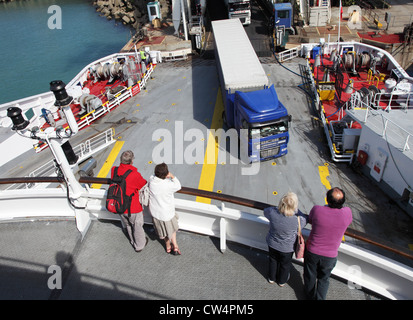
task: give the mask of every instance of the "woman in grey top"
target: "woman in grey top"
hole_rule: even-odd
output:
[[[278,286],[283,286],[288,281],[290,274],[291,263],[297,237],[298,223],[297,215],[300,219],[301,227],[302,229],[307,223],[308,216],[298,210],[298,199],[296,194],[292,192],[288,192],[280,201],[278,207],[269,207],[264,210],[264,215],[269,221],[269,231],[266,238],[269,249],[269,270],[268,281],[271,283],[277,282]]]

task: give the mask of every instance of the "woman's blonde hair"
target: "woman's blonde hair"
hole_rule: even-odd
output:
[[[298,210],[298,198],[296,194],[292,192],[288,192],[287,194],[282,197],[279,203],[278,207],[278,211],[284,215],[287,216],[293,216]]]

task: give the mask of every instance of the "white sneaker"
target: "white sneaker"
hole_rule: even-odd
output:
[[[282,284],[277,284],[281,287],[283,287],[286,283]],[[286,282],[288,282],[288,281],[290,278],[290,274],[289,274]]]

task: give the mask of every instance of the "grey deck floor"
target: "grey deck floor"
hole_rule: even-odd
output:
[[[178,300],[237,300],[244,301],[271,300],[301,300],[305,298],[303,292],[302,266],[294,263],[289,282],[282,288],[275,284],[269,284],[266,280],[268,261],[267,253],[229,242],[226,253],[220,253],[218,239],[186,232],[179,231],[177,238],[183,255],[175,256],[166,254],[163,245],[156,237],[151,225],[145,225],[145,230],[149,239],[147,247],[139,254],[133,250],[121,228],[120,222],[94,221],[82,241],[72,219],[64,220],[45,220],[26,220],[0,223],[0,240],[2,244],[0,260],[0,299],[45,300],[107,300],[139,300],[143,299],[163,301]],[[350,289],[345,282],[331,278],[328,300],[369,300],[378,298],[357,289]],[[49,285],[58,283],[56,269],[48,269],[52,266],[58,266],[62,270],[61,277],[62,289],[49,289]]]
[[[187,60],[158,64],[145,90],[129,100],[71,138],[71,146],[76,146],[90,138],[111,128],[115,129],[115,138],[124,142],[122,150],[133,150],[135,154],[134,164],[146,180],[152,175],[156,164],[165,161],[173,174],[179,178],[183,186],[202,189],[200,181],[212,181],[213,186],[212,191],[267,203],[273,205],[277,205],[282,195],[291,190],[298,195],[300,211],[308,214],[314,204],[324,204],[327,187],[321,179],[319,168],[328,168],[328,175],[324,178],[332,186],[340,186],[346,193],[346,205],[350,207],[353,213],[353,221],[350,228],[385,239],[405,248],[413,243],[413,233],[407,231],[413,229],[413,219],[400,209],[390,198],[365,176],[361,176],[345,164],[330,162],[330,155],[323,140],[324,134],[318,125],[312,120],[310,107],[305,92],[297,86],[304,82],[302,78],[280,66],[271,58],[260,59],[271,83],[275,85],[280,101],[284,103],[293,119],[290,126],[290,139],[287,156],[260,163],[259,173],[251,175],[243,175],[242,170],[248,166],[240,161],[235,164],[230,164],[229,151],[225,154],[227,162],[223,165],[220,161],[216,166],[214,178],[205,177],[201,178],[204,156],[201,152],[194,152],[198,158],[192,158],[193,154],[180,158],[194,146],[195,141],[201,141],[202,151],[206,150],[208,130],[211,126],[216,103],[222,99],[218,93],[219,83],[215,61],[193,57]],[[51,159],[50,151],[46,150],[37,154],[30,149],[17,161],[11,161],[0,167],[0,177],[18,177],[28,175],[34,170]],[[97,176],[112,150],[112,146],[94,155],[97,165],[93,176]],[[301,59],[295,59],[283,65],[296,73],[300,73],[300,67],[305,61]],[[162,152],[166,154],[169,146],[172,154],[170,159],[157,159]],[[191,136],[191,130],[200,133],[201,137]],[[262,215],[262,211],[250,209],[251,213]],[[113,164],[118,165],[119,155]],[[233,205],[235,209],[246,210]],[[160,151],[159,146],[167,148]],[[184,133],[189,135],[184,139]]]

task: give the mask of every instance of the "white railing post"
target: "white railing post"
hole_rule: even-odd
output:
[[[82,143],[79,145],[80,151],[80,156],[83,156],[86,152],[86,147],[84,143]]]
[[[220,250],[223,254],[226,250],[226,228],[227,222],[225,218],[221,218],[220,221]]]
[[[388,123],[388,119],[387,118],[384,124],[382,135],[384,137],[386,133]]]
[[[364,121],[364,123],[366,123],[368,118],[369,110],[369,108],[366,108],[365,116]]]
[[[409,139],[410,135],[408,135],[406,139],[405,146],[404,144],[403,151],[410,150],[410,148],[408,144]]]
[[[221,218],[220,221],[220,250],[223,254],[226,250],[226,230],[227,222],[225,218]],[[221,202],[221,210],[223,214],[225,211],[225,203],[223,202]]]
[[[93,151],[92,148],[91,143],[91,139],[90,139],[86,141],[85,144],[85,149],[86,153],[91,153]]]

